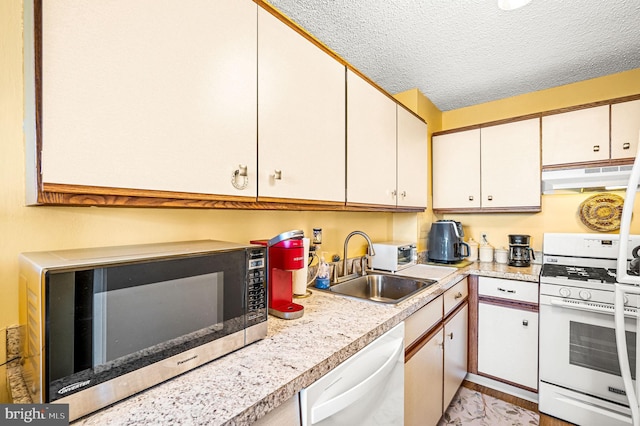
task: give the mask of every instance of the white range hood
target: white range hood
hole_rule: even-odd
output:
[[[542,194],[551,194],[558,190],[592,191],[596,190],[600,191],[605,190],[625,189],[631,173],[632,165],[624,165],[620,166],[614,166],[552,170],[542,171]]]

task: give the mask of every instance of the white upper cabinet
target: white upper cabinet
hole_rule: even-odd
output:
[[[540,119],[537,118],[481,128],[481,166],[482,174],[481,181],[482,207],[490,208],[531,207],[541,205],[541,189],[540,182],[541,176],[540,153]]]
[[[433,209],[487,209],[516,210],[525,208],[531,210],[539,209],[541,204],[540,193],[540,122],[537,118],[434,136],[432,145],[433,159]]]
[[[397,205],[411,207],[427,207],[427,202],[428,159],[427,140],[427,124],[413,115],[398,104],[397,109]]]
[[[640,136],[640,100],[611,104],[611,158],[615,159],[635,157]]]
[[[345,202],[345,67],[308,40],[265,10],[260,9],[258,15],[258,127],[259,197],[286,198]]]
[[[608,160],[610,155],[609,150],[609,105],[589,108],[542,117],[542,166],[585,162],[603,160]]]
[[[347,202],[384,205],[396,205],[396,103],[358,75],[348,69],[347,77]]]
[[[480,180],[480,128],[442,135],[433,136],[432,141],[433,198],[433,209],[454,209],[477,208],[481,207]]]
[[[42,181],[46,183],[246,196],[256,197],[256,162],[257,4],[248,0],[190,1],[188,7],[180,0],[119,2],[42,1]],[[247,179],[238,180],[239,189],[232,187],[231,178],[240,165],[247,166]]]

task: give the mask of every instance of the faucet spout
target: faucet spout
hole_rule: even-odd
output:
[[[343,277],[347,277],[347,260],[348,244],[351,237],[355,235],[359,235],[365,238],[367,242],[368,246],[367,251],[368,256],[374,256],[375,254],[372,241],[367,234],[361,231],[352,231],[346,238],[344,244],[343,268]],[[363,271],[364,273],[364,268]]]

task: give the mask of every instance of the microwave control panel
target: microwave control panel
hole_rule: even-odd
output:
[[[267,301],[265,276],[266,274],[266,249],[249,249],[247,259],[248,263],[247,268],[247,312],[249,321],[258,319],[257,322],[262,318],[266,319],[267,311]]]

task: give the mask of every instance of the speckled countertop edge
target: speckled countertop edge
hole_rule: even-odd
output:
[[[76,425],[134,425],[155,424],[224,425],[249,425],[316,380],[468,275],[488,276],[538,283],[540,264],[525,268],[517,268],[499,264],[476,262],[458,270],[422,292],[394,306],[362,301],[315,291],[310,298],[295,300],[306,308],[304,316],[297,320],[287,321],[269,316],[267,338],[124,400],[75,422]]]

